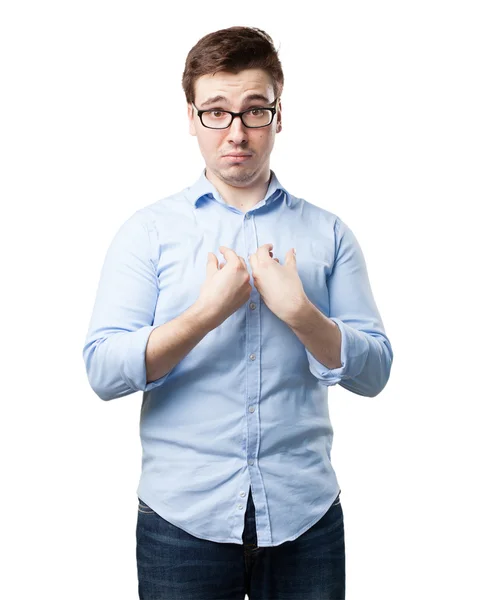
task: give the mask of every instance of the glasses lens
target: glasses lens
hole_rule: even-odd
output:
[[[202,118],[203,122],[206,127],[215,128],[224,128],[228,127],[231,121],[231,115],[226,112],[218,110],[211,110],[203,113]]]
[[[243,117],[245,124],[249,127],[261,127],[267,125],[269,125],[272,120],[272,112],[266,109],[260,108],[255,108],[257,109],[252,109],[244,114]]]

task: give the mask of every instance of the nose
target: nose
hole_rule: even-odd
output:
[[[238,145],[244,144],[247,140],[248,136],[247,133],[247,129],[244,125],[239,116],[235,116],[228,130],[229,140],[235,144]]]

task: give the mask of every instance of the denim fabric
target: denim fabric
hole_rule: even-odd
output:
[[[277,546],[257,547],[254,504],[250,488],[246,512],[242,545],[230,543],[219,543],[195,537],[166,521],[140,499],[138,504],[137,537],[137,563],[140,600],[244,600],[247,593],[249,600],[345,600],[345,551],[343,513],[339,494],[324,516],[308,530],[294,540],[285,542]]]

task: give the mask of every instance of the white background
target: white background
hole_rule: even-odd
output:
[[[118,227],[137,209],[190,185],[198,178],[204,164],[195,138],[189,135],[181,79],[187,52],[205,33],[234,25],[258,26],[273,36],[286,75],[282,98],[284,130],[277,137],[270,165],[290,192],[337,214],[353,229],[364,251],[373,292],[395,354],[391,376],[385,390],[375,398],[361,397],[334,385],[328,393],[335,436],[332,458],[341,487],[345,525],[348,600],[453,600],[478,598],[477,385],[477,224],[475,219],[478,196],[478,22],[471,2],[379,1],[294,3],[127,2],[102,0],[25,2],[5,2],[0,11],[1,227],[3,345],[1,423],[2,494],[0,595],[10,600],[27,598],[117,600],[137,598],[135,531],[141,452],[138,426],[141,393],[104,403],[89,387],[81,354],[105,252]]]

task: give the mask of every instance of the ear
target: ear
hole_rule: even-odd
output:
[[[282,111],[281,103],[281,99],[278,103],[278,106],[276,114],[277,119],[276,122],[276,133],[277,133],[281,132],[282,128],[282,116],[281,109]]]
[[[189,132],[192,136],[196,136],[196,125],[195,120],[194,109],[191,103],[187,103],[187,112],[189,123]]]

